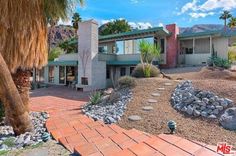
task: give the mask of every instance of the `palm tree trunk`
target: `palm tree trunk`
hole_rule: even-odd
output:
[[[15,72],[17,73],[12,74],[12,77],[15,84],[21,97],[23,103],[27,112],[29,112],[29,97],[30,81],[30,75],[31,75],[29,70],[25,70],[19,69]]]
[[[7,118],[13,128],[15,135],[19,135],[26,132],[34,130],[30,119],[29,114],[26,110],[19,93],[15,85],[11,76],[11,74],[0,52],[0,91],[1,89],[0,98],[2,99],[4,106]]]

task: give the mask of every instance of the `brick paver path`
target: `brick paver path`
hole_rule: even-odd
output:
[[[114,124],[110,125],[106,125],[98,121],[96,122],[81,113],[81,108],[88,99],[88,93],[77,92],[64,87],[48,87],[50,88],[36,90],[31,95],[31,111],[46,111],[50,114],[50,118],[46,121],[46,126],[51,135],[65,147],[72,152],[84,156],[151,156],[157,156],[161,155],[174,156],[186,156],[190,155],[205,156],[215,156],[216,147],[197,142],[190,141],[173,135],[162,134],[155,136],[136,130],[137,129],[126,130]]]

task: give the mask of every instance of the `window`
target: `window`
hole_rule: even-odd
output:
[[[126,74],[126,68],[125,67],[121,67],[120,70],[120,76],[125,76]]]
[[[49,66],[49,72],[48,77],[49,75],[49,81],[48,79],[49,83],[54,83],[54,66]]]
[[[133,51],[134,48],[133,45],[133,40],[126,40],[125,43],[125,54],[133,54],[134,49]]]
[[[108,51],[108,47],[106,46],[99,46],[99,53],[107,53]]]
[[[186,55],[187,54],[193,54],[193,48],[185,48]]]
[[[110,71],[110,67],[107,67],[106,70],[106,79],[110,79],[110,73],[111,75]]]
[[[65,82],[65,66],[59,66],[59,82],[60,84],[64,84]]]
[[[133,72],[135,68],[136,67],[130,67],[130,74],[131,76]]]
[[[117,43],[116,41],[116,45],[117,49],[116,47],[116,52],[119,56],[119,54],[124,54],[124,41],[118,41]]]
[[[165,39],[161,39],[160,42],[161,54],[164,54],[165,52]]]

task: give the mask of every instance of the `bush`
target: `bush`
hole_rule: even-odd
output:
[[[51,50],[48,56],[48,61],[53,61],[57,58],[62,54],[63,54],[63,50],[61,48],[57,47],[52,49]]]
[[[97,91],[95,92],[89,97],[90,101],[89,100],[90,104],[94,105],[99,103],[100,102],[101,102],[102,95],[101,92]]]
[[[143,70],[143,66],[142,64],[138,64],[135,68],[132,74],[132,76],[136,77],[137,78],[144,78],[148,76],[149,77],[155,77],[159,76],[160,72],[160,71],[156,66],[152,65],[151,64],[150,72],[148,68],[147,67],[146,69],[147,65],[145,65],[145,71]]]
[[[136,86],[136,82],[134,78],[130,76],[125,76],[121,77],[118,81],[118,84],[119,88],[132,88]]]
[[[234,61],[236,61],[236,47],[234,46],[232,47],[230,47],[228,53],[228,59],[233,62]]]
[[[213,57],[211,58],[211,62],[212,62],[214,66],[222,68],[227,69],[231,67],[231,62],[229,60],[217,57]]]

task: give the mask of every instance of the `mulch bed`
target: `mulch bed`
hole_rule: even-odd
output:
[[[169,101],[172,93],[176,86],[179,82],[175,80],[171,80],[160,78],[151,78],[149,79],[138,79],[138,85],[133,90],[133,100],[129,104],[126,112],[122,119],[118,124],[122,127],[128,129],[134,128],[156,135],[163,133],[168,133],[167,122],[170,120],[174,120],[177,124],[177,130],[176,135],[180,136],[187,139],[194,140],[202,142],[209,144],[215,145],[219,142],[226,142],[236,147],[236,132],[226,130],[221,127],[217,121],[213,120],[206,119],[200,118],[195,118],[184,115],[174,109],[171,105]],[[177,77],[181,77],[185,79],[189,79],[193,81],[194,86],[200,89],[209,90],[214,92],[219,96],[229,98],[236,102],[236,81],[228,80],[231,73],[227,76],[223,75],[220,78],[219,74],[223,74],[218,71],[216,72],[212,71],[211,70],[209,76],[206,68],[201,71],[195,73],[191,73],[192,77],[189,73],[183,74],[173,75],[171,76]],[[131,115],[139,115],[143,120],[133,122],[129,121],[128,118]],[[146,111],[142,110],[142,106],[151,106],[155,109],[151,111]],[[148,104],[147,100],[151,98],[156,100],[159,102],[152,104]],[[159,97],[153,97],[151,94],[154,92],[158,92],[162,95]],[[164,86],[165,82],[169,82],[173,84],[172,86]],[[158,91],[158,87],[163,87],[166,89],[163,91]]]

